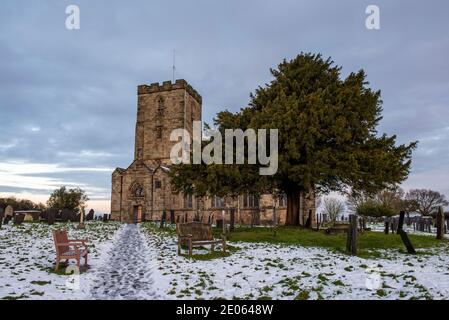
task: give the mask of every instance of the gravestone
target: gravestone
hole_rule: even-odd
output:
[[[12,220],[12,216],[8,215],[7,214],[3,220],[3,224],[5,225],[10,224],[8,223]]]
[[[221,228],[222,229],[224,225],[223,220],[224,219],[216,219],[216,226],[217,228]]]
[[[34,212],[32,213],[31,213],[33,221],[34,222],[38,222],[40,218],[40,214],[42,213],[38,212]]]
[[[170,210],[170,223],[173,224],[175,223],[175,212],[174,210]]]
[[[8,205],[5,209],[4,213],[6,217],[7,216],[13,217],[14,213],[14,210],[12,206],[10,205]]]
[[[71,211],[67,209],[63,209],[61,213],[61,218],[62,222],[69,222],[67,221],[71,220],[72,211],[71,213]]]
[[[90,221],[94,219],[94,215],[95,215],[93,208],[92,210],[91,208],[86,216],[86,221]]]
[[[389,233],[389,229],[390,225],[389,218],[385,218],[385,224],[384,233],[388,235]]]
[[[437,232],[436,239],[441,240],[444,238],[444,214],[442,206],[441,208],[440,206],[437,213],[436,222]]]
[[[58,213],[58,211],[59,210],[51,208],[53,209],[49,209],[46,211],[47,221],[49,225],[53,225],[55,223],[56,217]]]
[[[23,223],[25,216],[25,214],[18,214],[13,217],[14,220],[13,221],[14,225],[21,225]]]
[[[0,227],[1,229],[4,217],[4,209],[0,207]]]
[[[407,249],[408,253],[413,254],[417,253],[416,252],[407,234],[403,229],[403,225],[404,221],[405,213],[404,211],[401,211],[398,223],[398,227],[397,232],[401,237],[402,240]]]
[[[165,227],[166,219],[166,211],[164,210],[162,214],[161,220],[160,223],[160,228],[164,228]]]
[[[108,222],[108,214],[103,214],[103,222]]]

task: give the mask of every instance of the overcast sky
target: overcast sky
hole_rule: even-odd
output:
[[[270,80],[269,68],[274,67],[284,58],[290,59],[302,51],[321,53],[343,67],[343,74],[365,68],[372,88],[381,90],[384,103],[384,118],[379,131],[398,135],[399,143],[420,140],[419,149],[414,153],[412,174],[404,184],[405,189],[419,187],[435,189],[449,196],[449,38],[449,1],[342,0],[338,1],[261,0],[129,1],[63,1],[1,0],[0,6],[0,196],[14,194],[19,197],[45,201],[52,190],[62,185],[79,186],[87,190],[91,199],[90,206],[105,212],[109,210],[111,172],[116,166],[125,167],[132,162],[136,108],[136,85],[171,80],[172,52],[176,48],[176,78],[185,78],[203,97],[203,119],[209,123],[217,112],[226,108],[235,111],[249,102],[249,92]],[[77,4],[81,12],[81,30],[70,30],[65,28],[66,6]],[[380,30],[368,30],[365,26],[365,8],[372,3],[380,8]]]

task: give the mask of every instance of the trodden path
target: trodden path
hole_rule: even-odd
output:
[[[92,286],[90,294],[94,299],[142,299],[157,298],[154,290],[153,269],[151,261],[151,253],[137,225],[126,225],[118,236],[117,240],[109,253],[109,257],[106,261],[105,265],[99,270]]]

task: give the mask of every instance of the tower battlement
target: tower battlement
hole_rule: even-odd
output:
[[[181,89],[185,89],[197,102],[202,103],[202,98],[200,94],[190,85],[189,85],[187,81],[183,79],[177,79],[174,84],[172,81],[165,81],[161,83],[153,83],[150,85],[138,85],[138,95],[152,94],[153,93],[169,91]]]

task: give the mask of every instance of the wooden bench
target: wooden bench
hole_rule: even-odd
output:
[[[334,222],[332,226],[328,228],[325,229],[325,233],[328,234],[337,234],[346,233],[348,232],[349,224],[348,222]]]
[[[212,232],[212,228],[209,224],[198,222],[192,222],[188,223],[181,223],[177,224],[178,246],[178,254],[181,254],[181,245],[187,245],[189,249],[189,256],[192,256],[193,247],[197,247],[205,245],[211,245],[211,251],[213,252],[216,244],[222,244],[223,253],[226,253],[226,241],[224,236],[222,236],[222,239],[214,239]]]
[[[85,260],[85,266],[87,266],[88,253],[87,240],[76,239],[70,240],[68,239],[68,235],[66,230],[56,230],[52,232],[56,250],[56,271],[58,270],[60,261],[65,259],[67,262],[71,259],[76,260],[78,269],[80,268],[80,260],[83,256]]]

